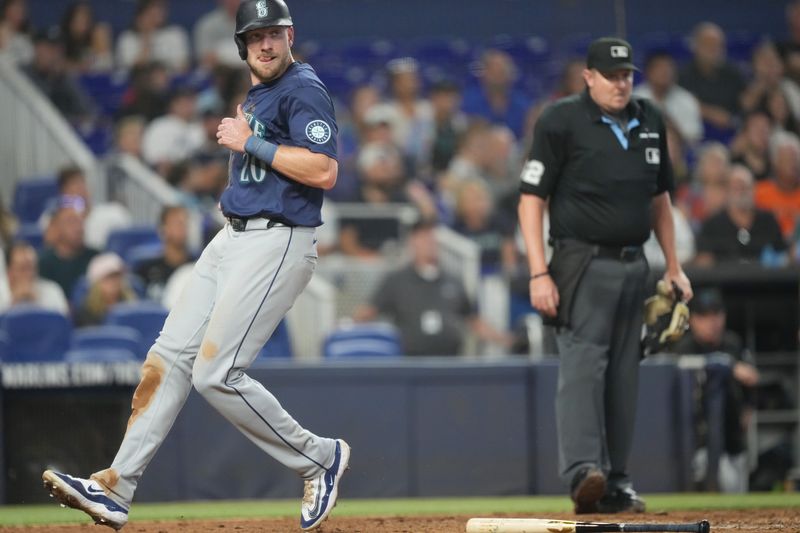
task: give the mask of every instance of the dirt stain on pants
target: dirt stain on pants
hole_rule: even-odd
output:
[[[127,427],[129,429],[138,417],[146,411],[151,404],[157,390],[163,380],[165,369],[165,365],[163,360],[159,355],[154,352],[150,352],[145,361],[142,368],[142,375],[141,380],[133,395],[132,404],[132,412],[128,422]]]

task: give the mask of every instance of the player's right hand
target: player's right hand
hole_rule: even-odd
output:
[[[544,276],[529,280],[529,284],[530,296],[533,307],[546,316],[555,317],[559,303],[559,294],[558,289],[550,276]]]

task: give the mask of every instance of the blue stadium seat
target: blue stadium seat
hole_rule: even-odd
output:
[[[163,245],[160,241],[156,243],[147,243],[134,246],[129,248],[123,259],[128,266],[130,270],[135,271],[140,264],[146,261],[157,258],[163,255]]]
[[[66,352],[64,356],[64,361],[68,363],[113,363],[136,362],[140,361],[131,350],[117,348],[113,349],[101,348],[73,348]]]
[[[260,351],[257,358],[291,358],[293,354],[289,332],[286,323],[286,319],[282,319],[276,329]]]
[[[11,307],[0,319],[0,331],[4,332],[7,338],[7,351],[4,362],[35,362],[62,361],[64,353],[68,350],[72,331],[72,325],[66,317],[60,313],[32,306]]]
[[[44,237],[43,232],[37,223],[30,222],[20,224],[15,237],[18,240],[26,242],[38,250],[41,250],[44,244],[43,239]]]
[[[155,341],[161,330],[169,311],[158,303],[147,301],[142,302],[123,303],[113,306],[106,317],[106,324],[128,326],[137,330],[141,334],[140,348],[137,354],[144,357]]]
[[[111,116],[115,115],[121,106],[123,96],[128,87],[127,78],[116,75],[111,75],[104,73],[94,73],[90,74],[82,74],[78,80],[83,89],[89,94],[102,110],[105,115]]]
[[[324,357],[328,358],[377,356],[382,357],[393,357],[402,355],[401,339],[399,333],[395,327],[383,322],[372,322],[341,326],[326,337],[323,347]]]
[[[142,356],[145,354],[140,353],[141,343],[141,335],[138,330],[128,326],[112,325],[101,325],[81,328],[74,330],[72,337],[71,348],[80,350],[84,349],[101,350],[127,350],[137,356]]]
[[[24,179],[17,182],[14,193],[13,204],[13,211],[21,223],[36,222],[45,210],[49,202],[58,196],[58,188],[56,179],[52,177],[43,177],[32,179]]]
[[[136,226],[132,227],[117,229],[110,233],[106,245],[106,251],[117,253],[122,258],[126,257],[129,250],[135,246],[146,244],[157,244],[161,242],[160,237],[155,227],[151,226]]]

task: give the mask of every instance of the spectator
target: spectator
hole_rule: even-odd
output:
[[[497,201],[511,193],[516,193],[519,184],[520,164],[516,138],[508,127],[500,125],[493,125],[486,130],[487,156],[484,166],[484,177],[493,197]]]
[[[10,246],[17,231],[18,225],[18,221],[12,212],[6,208],[1,195],[0,196],[0,249],[6,249]]]
[[[470,125],[463,135],[455,153],[451,160],[447,170],[447,175],[455,181],[476,177],[486,179],[485,170],[491,155],[488,148],[488,134],[489,128],[485,123],[475,122]]]
[[[688,90],[700,101],[702,118],[713,129],[705,132],[707,137],[727,139],[736,127],[736,120],[740,112],[740,99],[745,87],[745,82],[737,67],[726,61],[726,40],[722,29],[714,23],[704,22],[696,27],[692,35],[692,45],[693,59],[680,73],[679,84]]]
[[[166,66],[158,61],[135,66],[130,73],[130,84],[122,97],[122,103],[119,115],[123,117],[132,115],[143,116],[148,122],[166,113],[170,95],[170,76]]]
[[[428,156],[433,138],[434,129],[433,110],[430,102],[420,96],[420,84],[418,63],[412,58],[405,57],[390,61],[387,66],[391,96],[389,100],[376,106],[387,119],[391,128],[394,142],[400,149],[410,165],[410,169],[415,171],[428,163],[424,159]]]
[[[196,92],[188,88],[175,89],[170,99],[168,114],[153,120],[144,131],[142,148],[145,161],[156,168],[161,175],[166,175],[173,164],[186,159],[194,155],[202,148],[206,141],[206,134],[201,124],[197,121],[196,110]]]
[[[800,215],[800,140],[796,135],[785,132],[779,132],[773,137],[770,147],[770,157],[773,177],[758,183],[755,194],[755,202],[757,207],[771,211],[778,220],[784,237],[789,238],[793,233]]]
[[[731,374],[724,374],[724,387],[720,392],[724,398],[723,428],[707,428],[707,420],[699,420],[700,447],[707,445],[705,435],[709,431],[720,430],[724,432],[724,453],[723,464],[729,464],[734,476],[719,475],[719,479],[708,479],[709,472],[695,472],[695,479],[700,481],[703,488],[720,488],[725,492],[747,492],[746,434],[753,414],[755,388],[759,380],[759,373],[755,366],[752,354],[744,347],[740,337],[733,331],[726,329],[726,311],[721,293],[716,289],[705,289],[698,292],[689,304],[691,313],[689,334],[685,335],[670,350],[677,354],[710,356],[724,354],[731,358]],[[704,396],[711,391],[704,390],[703,394],[706,405],[709,399]],[[733,482],[725,481],[733,476]]]
[[[189,249],[189,215],[187,209],[181,206],[167,206],[161,211],[159,232],[163,246],[162,254],[149,260],[144,261],[135,268],[135,273],[146,283],[146,292],[149,299],[160,301],[167,281],[177,268],[189,262],[194,260]]]
[[[105,162],[105,166],[107,182],[107,196],[112,201],[127,206],[127,199],[125,195],[125,184],[129,178],[121,163],[123,159],[128,157],[142,161],[142,139],[145,126],[145,121],[143,117],[136,115],[131,115],[122,118],[115,123],[113,148],[107,156]]]
[[[484,119],[490,123],[508,126],[519,140],[526,135],[525,126],[526,118],[531,107],[531,102],[523,92],[514,88],[514,83],[517,75],[516,68],[511,57],[505,52],[495,49],[490,49],[483,53],[480,62],[480,85],[465,90],[462,108],[466,114],[472,117]]]
[[[91,120],[96,113],[91,98],[79,84],[72,73],[67,69],[62,40],[57,28],[52,29],[37,34],[35,38],[34,55],[32,63],[23,69],[31,80],[39,89],[68,120],[73,123],[79,123]]]
[[[20,241],[16,241],[8,249],[5,263],[8,288],[8,292],[0,291],[0,313],[11,307],[19,305],[33,305],[58,312],[67,315],[69,311],[68,303],[62,290],[55,282],[39,277],[37,265],[37,252],[30,244]]]
[[[97,204],[93,204],[86,176],[83,170],[77,167],[70,166],[60,169],[57,179],[59,198],[70,198],[79,203],[84,211],[84,240],[87,246],[99,250],[105,248],[108,236],[113,230],[129,227],[132,223],[131,215],[122,204],[112,202]],[[50,211],[45,211],[41,226],[47,227],[46,219],[50,216]]]
[[[336,187],[330,191],[326,191],[326,197],[336,201],[352,201],[356,199],[358,187],[357,164],[357,157],[361,145],[372,140],[391,142],[391,131],[388,117],[384,117],[377,105],[380,101],[380,93],[377,88],[369,84],[358,86],[353,90],[349,107],[350,115],[338,121],[340,125],[338,142],[339,150],[339,174]],[[378,128],[384,131],[383,135],[379,135],[380,139],[371,139],[370,132]]]
[[[665,116],[675,127],[685,142],[691,146],[699,142],[703,136],[703,125],[699,102],[691,93],[677,84],[677,76],[675,60],[669,53],[661,51],[650,54],[645,62],[644,71],[645,81],[637,86],[634,90],[634,94],[638,96],[651,99],[661,108]]]
[[[210,72],[215,66],[222,65],[237,68],[241,68],[241,62],[236,45],[231,37],[235,33],[236,23],[236,14],[240,0],[217,0],[217,8],[202,16],[195,25],[193,33],[196,63]]]
[[[411,258],[409,265],[387,276],[372,297],[370,302],[359,307],[354,314],[355,321],[373,321],[380,315],[385,315],[398,327],[405,354],[412,356],[435,355],[451,356],[461,354],[467,334],[471,332],[484,341],[499,343],[507,347],[511,344],[510,335],[496,330],[480,319],[462,284],[442,271],[439,263],[438,248],[434,232],[435,224],[424,220],[414,226],[408,241]]]
[[[481,269],[484,274],[500,272],[510,274],[516,270],[517,264],[517,258],[514,240],[515,225],[507,222],[495,214],[494,201],[489,190],[484,182],[479,179],[463,180],[457,187],[455,221],[453,229],[471,240],[479,247],[481,254]]]
[[[800,85],[800,1],[792,0],[786,5],[786,18],[788,33],[788,39],[779,44],[779,49],[780,53],[785,64],[787,76]]]
[[[583,76],[583,72],[586,67],[586,61],[582,58],[574,58],[565,62],[562,68],[557,87],[552,93],[534,106],[530,111],[526,120],[526,130],[529,134],[525,136],[526,140],[521,143],[524,146],[530,146],[532,134],[536,122],[544,109],[551,103],[562,98],[583,92],[587,88]]]
[[[138,0],[132,28],[124,31],[120,36],[117,45],[117,65],[126,70],[155,61],[162,62],[172,74],[185,72],[189,66],[190,57],[188,35],[182,27],[175,25],[166,26],[168,6],[167,0]]]
[[[730,164],[729,150],[719,142],[709,142],[701,146],[692,181],[679,189],[677,193],[677,203],[695,230],[709,217],[724,207],[727,199],[727,180]]]
[[[430,99],[433,111],[434,131],[431,149],[430,161],[433,172],[437,173],[446,169],[454,155],[461,139],[467,128],[467,118],[460,110],[462,97],[460,89],[455,83],[448,81],[441,81],[431,86]]]
[[[800,119],[800,87],[793,81],[784,77],[784,67],[776,46],[770,41],[764,41],[755,48],[752,54],[752,62],[753,78],[746,88],[742,95],[742,107],[744,111],[753,111],[764,107],[771,93],[775,91],[781,91],[795,120]]]
[[[769,157],[769,141],[772,125],[769,117],[765,112],[756,111],[750,113],[745,116],[742,128],[731,144],[731,150],[732,162],[742,164],[748,167],[753,174],[755,179],[759,182],[769,177],[771,173]]]
[[[33,60],[34,49],[30,34],[30,27],[26,0],[3,0],[0,4],[0,56],[6,56],[14,63],[20,65],[27,65]]]
[[[107,252],[94,257],[89,264],[86,274],[89,288],[86,297],[75,312],[75,322],[78,327],[98,325],[103,323],[109,310],[116,304],[135,300],[136,296],[125,278],[125,267],[121,257],[111,252]]]
[[[673,205],[672,210],[672,214],[674,223],[675,241],[675,250],[678,261],[682,266],[688,263],[695,257],[695,236],[691,226],[681,210]],[[653,231],[644,245],[644,250],[645,256],[650,267],[656,269],[664,269],[666,266],[666,259]]]
[[[772,90],[765,94],[758,109],[767,113],[771,119],[776,129],[787,131],[796,134],[800,134],[799,122],[792,113],[791,109],[784,91],[778,88]]]
[[[771,212],[756,208],[753,196],[754,181],[750,170],[741,165],[732,165],[727,180],[727,197],[726,208],[706,220],[700,230],[697,240],[697,255],[694,262],[700,266],[709,266],[716,263],[733,262],[759,262],[767,253],[784,253],[787,248],[777,221]]]
[[[76,202],[68,197],[62,198],[49,222],[46,235],[46,241],[47,245],[39,257],[39,272],[42,277],[56,282],[68,298],[72,295],[73,288],[77,280],[86,273],[87,266],[92,258],[97,254],[96,250],[87,247],[84,242],[84,207],[82,202]]]
[[[67,62],[71,71],[76,73],[95,72],[110,72],[113,68],[113,42],[110,25],[103,23],[99,23],[95,21],[92,7],[88,0],[75,0],[67,9],[62,19],[61,26],[61,31],[64,41],[64,51]]]

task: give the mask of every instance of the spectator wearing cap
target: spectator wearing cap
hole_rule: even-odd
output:
[[[21,305],[32,305],[68,315],[69,311],[68,303],[62,290],[55,282],[38,277],[37,252],[29,243],[18,241],[11,244],[7,251],[6,262],[6,274],[8,291],[0,291],[0,313],[11,307]]]
[[[116,304],[136,300],[136,295],[128,284],[125,275],[125,266],[121,258],[116,253],[108,252],[94,257],[89,264],[86,274],[89,288],[86,297],[75,312],[74,319],[76,326],[81,327],[102,324],[109,310]]]
[[[57,27],[37,33],[34,40],[34,55],[32,63],[24,68],[24,72],[38,88],[70,122],[77,123],[92,119],[96,112],[91,98],[82,88],[68,68],[64,55],[64,49],[60,33]]]
[[[677,84],[677,74],[675,61],[671,55],[666,52],[660,51],[649,54],[645,61],[644,70],[645,81],[638,85],[634,90],[635,95],[650,99],[660,107],[665,115],[678,131],[685,142],[690,145],[694,145],[703,138],[703,126],[699,102],[691,93]]]
[[[32,61],[34,54],[34,48],[31,38],[27,4],[27,0],[1,0],[0,5],[0,56],[8,57],[13,63],[20,65],[27,65]]]
[[[465,113],[472,118],[482,119],[492,124],[504,125],[510,128],[519,140],[526,135],[525,127],[526,119],[531,107],[531,102],[525,94],[514,87],[517,75],[517,69],[511,57],[505,52],[495,49],[489,49],[483,53],[480,59],[479,85],[465,89],[462,108]]]
[[[726,207],[706,220],[700,229],[697,239],[697,252],[695,263],[701,266],[709,266],[716,263],[735,262],[759,262],[767,255],[774,253],[782,254],[788,249],[775,216],[771,212],[757,208],[754,199],[754,181],[751,171],[742,165],[732,165],[726,178]]]
[[[386,276],[374,293],[370,301],[357,308],[354,314],[355,321],[372,321],[381,316],[390,320],[399,328],[404,354],[411,356],[453,356],[463,354],[468,333],[474,334],[481,340],[509,347],[513,340],[507,332],[499,331],[480,318],[462,283],[443,271],[439,262],[439,249],[434,231],[437,224],[422,218],[412,229],[407,243],[410,255],[410,263]]]
[[[721,393],[724,397],[724,419],[722,428],[709,428],[706,420],[700,422],[700,449],[707,445],[708,437],[705,432],[723,430],[724,455],[721,461],[723,468],[734,475],[722,476],[717,479],[709,479],[709,472],[695,472],[695,479],[699,489],[720,489],[725,492],[745,492],[747,488],[746,433],[753,413],[755,388],[759,381],[759,375],[752,353],[745,348],[739,335],[726,327],[726,310],[721,292],[715,288],[707,288],[697,292],[690,304],[689,332],[670,348],[671,352],[683,355],[699,355],[710,357],[723,355],[729,357],[729,365],[722,377],[724,382]],[[707,390],[702,390],[703,397],[711,392]],[[695,461],[696,465],[704,461]]]
[[[794,232],[800,217],[800,139],[797,135],[786,132],[778,132],[772,138],[770,145],[770,158],[772,174],[772,179],[761,180],[756,187],[755,202],[757,207],[771,211],[778,220],[784,237],[789,238]]]
[[[183,28],[177,25],[167,25],[168,7],[168,0],[138,0],[132,27],[122,32],[117,43],[116,60],[118,67],[128,70],[134,67],[156,61],[163,63],[172,74],[185,72],[190,63],[190,50],[188,34]]]
[[[98,252],[86,246],[84,238],[85,207],[82,200],[76,202],[76,197],[62,197],[52,216],[49,221],[46,233],[46,245],[39,258],[39,272],[42,277],[54,281],[59,285],[66,296],[71,297],[74,286],[78,279],[85,274],[90,261]]]
[[[421,86],[418,63],[413,58],[405,57],[392,60],[387,65],[389,83],[390,97],[388,101],[376,105],[378,112],[383,114],[388,120],[395,144],[399,147],[414,171],[427,165],[426,158],[429,154],[434,132],[433,112],[430,101],[421,97]]]
[[[143,159],[158,170],[160,174],[166,175],[170,167],[176,163],[187,159],[196,154],[206,144],[206,133],[201,123],[197,120],[196,109],[197,94],[194,90],[187,88],[175,89],[170,99],[168,114],[155,119],[145,129],[142,142]]]
[[[701,113],[705,122],[711,129],[706,131],[707,137],[726,139],[731,135],[736,126],[736,120],[741,111],[740,99],[745,87],[745,81],[738,68],[726,60],[726,39],[723,30],[716,24],[704,21],[693,30],[691,43],[693,60],[680,71],[679,84],[690,92],[700,101]]]

